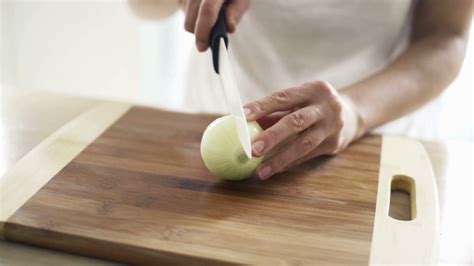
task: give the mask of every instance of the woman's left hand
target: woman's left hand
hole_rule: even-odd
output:
[[[276,147],[284,143],[284,146],[266,160],[256,171],[258,177],[264,180],[312,158],[322,155],[333,155],[342,151],[351,142],[362,135],[362,132],[358,117],[349,100],[340,95],[329,83],[322,81],[307,82],[300,86],[276,92],[260,100],[247,104],[244,109],[249,121],[257,120],[265,130],[265,131],[253,140],[252,149],[253,155],[258,157],[268,153]]]

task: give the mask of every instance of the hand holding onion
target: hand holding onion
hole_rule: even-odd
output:
[[[219,177],[229,180],[240,180],[250,177],[256,170],[256,175],[263,181],[274,175],[315,157],[323,155],[334,155],[343,150],[349,143],[362,135],[364,131],[357,114],[349,101],[341,96],[329,83],[321,81],[315,81],[277,92],[260,100],[250,103],[245,106],[252,142],[252,152],[255,157],[249,160],[246,156],[240,144],[232,116],[226,116],[218,119],[209,125],[204,134],[201,144],[201,154],[204,161],[209,170]],[[259,126],[262,125],[265,131]]]
[[[266,130],[253,139],[252,151],[253,155],[258,156],[266,155],[276,147],[281,145],[285,145],[256,169],[257,175],[261,180],[265,180],[274,175],[315,157],[323,155],[335,155],[347,147],[349,143],[363,135],[364,130],[358,115],[348,99],[339,94],[329,83],[322,81],[315,81],[277,92],[260,100],[248,104],[244,107],[249,121],[258,121]]]

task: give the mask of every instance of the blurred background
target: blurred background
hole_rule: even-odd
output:
[[[0,45],[1,53],[0,64],[0,83],[2,91],[2,103],[10,94],[22,94],[34,90],[46,90],[58,93],[124,101],[172,109],[180,106],[182,102],[184,81],[188,71],[187,60],[191,52],[195,52],[193,36],[184,31],[184,14],[180,9],[161,21],[146,21],[138,18],[132,11],[127,1],[80,1],[0,0]],[[474,117],[473,104],[474,100],[472,79],[473,69],[474,31],[471,27],[471,38],[462,71],[458,78],[442,96],[443,105],[440,138],[446,140],[465,140],[474,141],[473,133]]]

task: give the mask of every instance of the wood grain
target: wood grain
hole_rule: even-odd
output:
[[[8,172],[0,179],[0,237],[2,237],[3,227],[3,223],[29,199],[57,173],[73,159],[77,155],[129,109],[131,105],[118,103],[103,103],[83,113],[52,134],[25,156]]]
[[[8,220],[5,226],[5,235],[7,239],[81,254],[132,263],[154,262],[158,259],[167,262],[237,263],[284,264],[343,263],[368,264],[375,208],[381,140],[380,136],[370,136],[349,147],[346,151],[336,157],[313,160],[292,171],[282,174],[263,183],[253,179],[236,183],[219,181],[206,170],[199,156],[199,144],[202,131],[214,117],[173,113],[138,107],[134,107],[82,152]]]

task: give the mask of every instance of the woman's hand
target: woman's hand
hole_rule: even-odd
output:
[[[238,23],[249,6],[250,4],[250,0],[231,0],[227,1],[221,0],[188,0],[184,2],[186,7],[185,30],[195,34],[196,44],[198,50],[202,52],[207,50],[210,36],[211,30],[217,20],[220,9],[224,3],[226,15],[226,23],[228,32],[233,33],[236,29]]]
[[[257,120],[266,131],[253,140],[252,149],[253,156],[261,156],[268,153],[281,144],[285,145],[278,149],[275,154],[269,157],[256,171],[257,176],[264,181],[273,175],[288,169],[312,158],[322,155],[332,155],[338,153],[347,147],[349,143],[362,135],[363,131],[355,111],[349,101],[339,94],[329,83],[322,81],[314,81],[296,87],[276,92],[258,101],[247,104],[244,109],[248,120]]]

